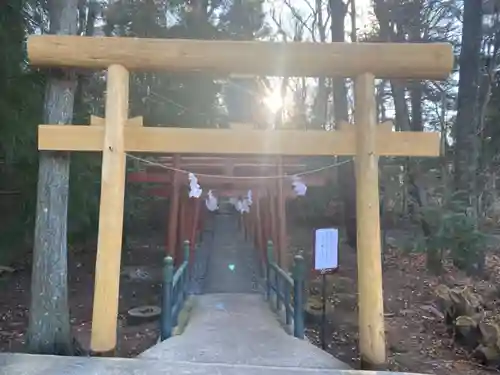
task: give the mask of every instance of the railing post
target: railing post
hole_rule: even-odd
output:
[[[266,295],[267,299],[271,299],[271,273],[272,263],[274,262],[273,257],[273,243],[270,239],[267,243],[267,261],[265,265],[266,269]]]
[[[169,256],[164,259],[163,279],[162,284],[162,300],[161,323],[161,339],[162,341],[171,337],[172,331],[173,320],[172,313],[173,302],[172,297],[172,284],[174,271],[173,258]]]
[[[280,279],[281,275],[276,271],[278,270],[274,269],[275,288],[276,298],[276,310],[279,311],[280,311],[281,307],[281,303],[280,286]],[[276,265],[276,267],[279,267],[279,265]]]
[[[285,322],[288,326],[291,322],[291,318],[290,299],[290,286],[289,284],[286,280],[283,284],[284,303],[285,309]]]
[[[304,258],[297,254],[294,258],[293,278],[294,282],[294,336],[303,340],[304,336],[304,277],[305,269]]]
[[[186,264],[186,268],[182,277],[183,278],[182,282],[182,286],[181,286],[183,301],[185,300],[187,296],[190,276],[189,275],[190,252],[190,242],[189,240],[185,240],[183,246],[184,244],[184,261]]]

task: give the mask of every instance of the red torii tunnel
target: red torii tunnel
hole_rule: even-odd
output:
[[[127,178],[129,182],[158,184],[162,186],[153,186],[148,190],[150,194],[161,197],[171,198],[166,245],[166,251],[176,259],[180,259],[181,242],[187,238],[190,242],[192,252],[198,235],[202,231],[208,210],[205,206],[204,199],[188,198],[187,188],[189,183],[187,172],[195,174],[204,192],[212,190],[217,198],[244,196],[251,190],[253,203],[250,213],[241,214],[241,222],[247,238],[252,237],[256,246],[264,258],[267,240],[272,240],[275,245],[277,259],[281,267],[288,268],[286,252],[286,199],[295,199],[296,195],[293,190],[291,176],[307,170],[307,166],[299,157],[222,157],[173,155],[159,158],[157,163],[149,165],[142,171],[128,173]],[[324,171],[299,177],[308,186],[323,186],[329,178]]]

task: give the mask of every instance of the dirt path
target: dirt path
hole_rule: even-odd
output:
[[[383,271],[386,335],[390,370],[395,371],[421,372],[442,375],[465,375],[484,374],[486,370],[472,361],[459,349],[454,347],[451,337],[447,335],[445,327],[433,305],[434,299],[432,295],[433,287],[439,282],[436,278],[426,273],[423,256],[405,256],[395,249],[391,249],[385,255]],[[342,242],[339,251],[339,272],[328,276],[328,291],[330,303],[328,316],[327,337],[328,351],[339,358],[359,369],[357,343],[358,337],[357,317],[357,275],[355,251]],[[310,249],[313,230],[299,227],[289,231],[292,235],[290,241],[293,249]],[[308,336],[319,346],[319,324],[309,323],[307,329]],[[319,294],[320,284],[318,279],[310,285]]]
[[[145,241],[136,240],[131,243],[128,250],[125,250],[122,256],[122,272],[120,292],[119,315],[119,332],[117,354],[123,357],[132,357],[143,351],[155,343],[158,336],[159,328],[157,323],[151,323],[136,325],[128,325],[126,318],[126,312],[131,308],[143,305],[159,305],[161,286],[161,270],[163,251],[160,240],[156,241],[149,238],[149,245],[144,245]],[[28,322],[28,310],[30,298],[30,267],[28,263],[14,265],[17,272],[0,277],[0,351],[21,352],[24,347]],[[92,311],[92,304],[94,283],[95,247],[91,247],[78,251],[74,251],[69,253],[69,299],[72,328],[76,337],[87,350],[89,346]]]

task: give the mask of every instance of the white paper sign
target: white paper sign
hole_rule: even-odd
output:
[[[315,270],[327,270],[334,269],[338,268],[338,229],[334,228],[325,228],[323,229],[317,229],[315,233],[315,262],[314,266]]]

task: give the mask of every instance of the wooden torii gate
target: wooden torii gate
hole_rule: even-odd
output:
[[[399,156],[439,156],[439,135],[432,133],[380,131],[376,125],[375,78],[445,79],[452,70],[454,58],[451,45],[440,43],[411,44],[403,43],[289,43],[234,41],[215,41],[38,35],[28,39],[28,55],[32,65],[103,69],[107,69],[107,84],[104,126],[69,126],[54,124],[39,126],[38,150],[80,151],[102,151],[102,179],[91,344],[93,352],[112,352],[116,347],[120,264],[123,220],[126,152],[140,152],[185,154],[261,154],[305,156],[310,155],[355,155],[357,210],[359,336],[361,359],[365,367],[376,367],[386,362],[381,256],[378,178],[378,155]],[[180,72],[205,71],[215,75],[241,74],[250,75],[307,76],[334,76],[353,77],[355,85],[355,106],[353,130],[335,131],[309,131],[287,130],[276,131],[142,127],[129,120],[129,70],[150,70]]]
[[[172,256],[179,248],[179,244],[183,239],[178,237],[178,233],[185,233],[184,229],[178,230],[177,221],[181,222],[181,228],[186,226],[184,220],[175,220],[179,215],[179,205],[186,205],[187,199],[179,199],[179,184],[187,185],[188,180],[185,172],[180,181],[175,169],[187,171],[197,174],[202,174],[198,178],[204,190],[212,189],[218,197],[232,197],[238,195],[245,196],[248,190],[252,190],[256,208],[259,215],[265,216],[265,211],[269,211],[271,230],[262,235],[259,231],[258,245],[264,252],[267,240],[273,240],[277,254],[276,258],[281,268],[287,268],[286,255],[286,212],[285,203],[287,199],[295,197],[290,181],[288,187],[283,179],[270,177],[275,176],[291,175],[307,170],[307,165],[301,162],[300,158],[258,157],[185,157],[177,156],[160,158],[156,165],[147,166],[144,171],[128,173],[127,180],[131,182],[144,183],[159,183],[167,186],[149,190],[154,196],[171,197],[169,228],[167,238],[167,252]],[[309,186],[323,186],[326,182],[325,173],[317,173],[301,178]],[[248,216],[254,219],[253,215],[243,215],[246,232],[252,224],[246,220]],[[267,210],[260,204],[259,199],[270,199]],[[198,210],[194,210],[194,217],[186,218],[187,221],[197,221]],[[251,180],[251,176],[268,176],[271,178]],[[194,239],[193,228],[188,228],[189,238]],[[245,179],[237,179],[244,175]],[[174,168],[169,170],[164,168]]]

